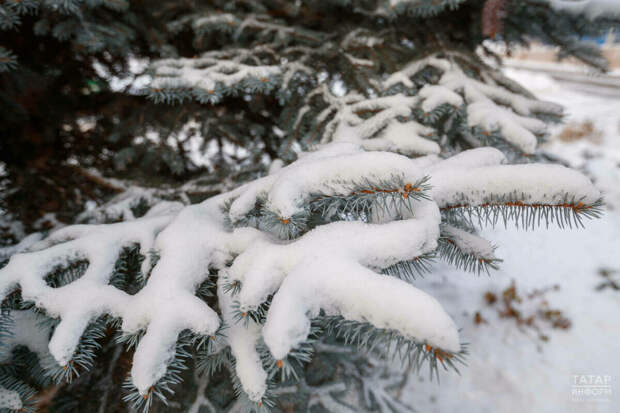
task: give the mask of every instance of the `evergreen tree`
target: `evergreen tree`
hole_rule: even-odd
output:
[[[407,372],[393,373],[389,359],[394,356],[404,365],[437,378],[439,369],[458,370],[468,352],[453,321],[434,298],[414,286],[416,277],[433,271],[433,260],[442,260],[473,273],[489,272],[501,264],[492,244],[476,234],[479,228],[512,221],[526,230],[543,225],[576,226],[600,214],[601,196],[584,175],[551,163],[535,149],[545,139],[547,123],[561,120],[562,108],[535,99],[526,89],[503,76],[485,39],[501,40],[510,46],[537,40],[560,47],[560,57],[575,57],[602,71],[606,67],[598,49],[579,39],[604,33],[620,24],[620,6],[610,0],[419,0],[187,1],[127,2],[112,0],[4,0],[0,5],[0,124],[2,161],[6,167],[4,206],[23,222],[33,217],[18,211],[40,177],[53,182],[52,189],[70,192],[75,173],[100,188],[61,202],[76,204],[66,216],[77,224],[16,239],[19,243],[1,249],[0,409],[33,413],[43,392],[54,392],[49,412],[178,411],[408,411],[392,390]],[[103,200],[110,191],[121,193],[98,207],[76,215],[86,199]],[[201,165],[191,155],[203,153]]]

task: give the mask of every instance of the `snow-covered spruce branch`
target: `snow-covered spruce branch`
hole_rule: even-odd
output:
[[[259,39],[263,42],[270,41],[282,44],[286,44],[293,39],[300,42],[312,45],[319,45],[324,36],[322,33],[318,33],[301,27],[294,27],[279,21],[274,21],[269,15],[261,15],[252,13],[239,17],[229,13],[215,13],[197,18],[192,21],[192,28],[197,36],[197,41],[200,41],[201,37],[212,32],[216,32],[231,33],[236,40],[244,36],[251,36]]]
[[[360,143],[368,150],[388,150],[410,155],[439,153],[439,143],[445,148],[447,143],[458,147],[458,142],[445,142],[448,137],[460,139],[467,145],[476,147],[488,144],[499,146],[503,143],[518,154],[532,154],[538,143],[546,134],[546,126],[542,120],[559,119],[563,111],[555,104],[538,101],[499,74],[471,56],[458,52],[441,52],[411,62],[379,83],[382,96],[368,97],[352,91],[343,96],[335,96],[325,84],[321,85],[307,95],[293,122],[288,126],[294,136],[305,130],[307,143],[337,141],[352,141]],[[437,76],[437,81],[429,80]]]
[[[264,92],[271,90],[275,87],[276,82],[274,78],[283,72],[278,65],[264,65],[256,55],[248,50],[239,50],[238,53],[217,51],[208,53],[199,58],[191,59],[166,59],[155,62],[152,67],[154,78],[150,88],[150,98],[157,102],[181,102],[187,99],[195,99],[202,103],[218,103],[224,95],[234,95],[245,89]]]
[[[334,141],[351,141],[362,144],[368,150],[387,150],[409,155],[426,155],[453,148],[505,145],[519,156],[533,154],[538,143],[546,134],[545,121],[560,119],[563,110],[557,105],[537,100],[522,88],[516,86],[494,69],[486,65],[474,54],[461,51],[442,51],[429,54],[425,57],[415,56],[410,63],[391,73],[386,73],[364,54],[354,39],[348,34],[339,42],[327,42],[314,48],[296,44],[288,47],[276,44],[263,45],[254,49],[230,49],[223,51],[210,51],[194,59],[182,58],[155,61],[152,66],[153,76],[148,95],[156,101],[177,102],[194,99],[202,103],[219,103],[227,96],[249,96],[255,94],[276,94],[281,103],[287,103],[288,108],[284,109],[280,127],[289,132],[291,143],[298,140],[303,146]],[[324,80],[325,66],[340,55],[346,56],[342,64],[364,77],[363,81],[347,82],[347,93],[342,96],[335,94],[332,83]],[[379,44],[394,33],[388,31],[363,41]],[[362,65],[369,70],[356,70]]]
[[[465,0],[386,0],[386,6],[389,10],[388,16],[396,16],[404,14],[414,17],[425,17],[434,16],[442,12],[447,9],[455,9]]]
[[[480,71],[480,80],[464,74],[466,70],[478,69],[469,56],[461,53],[448,52],[413,61],[402,70],[391,75],[384,83],[385,89],[401,84],[407,87],[413,87],[412,77],[430,67],[442,73],[438,83],[424,85],[419,91],[423,119],[427,118],[433,123],[435,119],[445,116],[445,111],[440,110],[447,105],[453,112],[463,107],[465,112],[461,117],[469,128],[479,127],[485,136],[497,130],[502,138],[526,154],[533,153],[538,143],[538,138],[545,133],[546,127],[544,122],[535,117],[539,114],[554,116],[561,116],[562,108],[556,104],[540,101],[508,90],[504,84],[498,83],[498,74],[490,70]]]
[[[449,263],[465,270],[479,273],[483,271],[489,273],[489,268],[494,269],[498,269],[498,263],[503,260],[496,258],[494,252],[496,247],[486,240],[478,236],[459,228],[449,225],[444,225],[442,228],[441,237],[438,242],[438,252],[442,258]]]
[[[186,342],[216,340],[231,348],[236,380],[248,399],[265,410],[269,404],[269,378],[295,358],[309,358],[309,352],[297,350],[314,330],[312,322],[325,317],[339,317],[364,326],[352,336],[345,331],[349,324],[342,324],[342,333],[346,340],[366,347],[372,337],[387,337],[402,350],[416,351],[415,360],[425,360],[435,366],[459,360],[462,349],[455,324],[436,299],[405,281],[409,277],[392,277],[387,269],[434,254],[442,237],[449,236],[462,253],[492,261],[492,250],[478,238],[445,225],[454,209],[463,208],[495,211],[499,200],[521,194],[518,201],[511,200],[510,208],[524,208],[544,219],[546,210],[569,211],[577,218],[595,216],[600,197],[587,178],[577,172],[555,165],[502,165],[505,159],[499,151],[489,148],[470,150],[445,160],[433,155],[411,159],[394,153],[366,151],[354,143],[330,143],[261,179],[184,209],[156,208],[137,220],[107,225],[79,225],[62,228],[29,248],[29,252],[14,255],[0,273],[0,290],[4,299],[16,293],[57,321],[48,348],[64,377],[87,369],[94,328],[106,316],[123,321],[119,328],[136,343],[130,384],[137,390],[129,399],[149,403],[155,397],[164,398],[184,367]],[[144,257],[140,265],[146,281],[134,295],[122,290],[123,283],[112,280],[120,254],[136,246]],[[81,276],[54,283],[48,276],[62,267],[85,261],[89,264]],[[274,216],[281,227],[305,222],[296,233],[273,230]],[[262,308],[260,318],[236,321],[252,312]],[[216,298],[200,291],[213,287],[217,276]],[[505,219],[521,219],[513,213]],[[226,327],[222,337],[222,320]]]
[[[308,105],[302,107],[292,129],[298,128],[304,117],[312,114],[309,103],[315,96],[319,96],[327,104],[312,121],[314,126],[321,134],[320,142],[355,142],[361,144],[366,150],[381,151],[392,151],[407,155],[417,155],[438,154],[440,151],[439,144],[427,138],[434,136],[434,129],[413,121],[400,122],[400,120],[409,118],[419,103],[418,97],[399,94],[373,98],[367,98],[356,93],[350,93],[342,97],[334,96],[326,85],[323,85],[307,96]]]

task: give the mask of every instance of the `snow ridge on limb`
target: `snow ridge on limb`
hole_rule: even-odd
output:
[[[538,142],[546,133],[545,123],[540,118],[560,118],[563,112],[558,105],[537,100],[523,90],[515,87],[475,57],[454,51],[435,53],[406,65],[400,70],[392,73],[383,81],[376,78],[369,79],[364,89],[350,89],[345,95],[337,95],[329,83],[320,79],[320,75],[313,63],[313,55],[329,56],[334,46],[327,43],[315,48],[300,45],[282,48],[277,44],[250,49],[232,49],[224,51],[211,51],[193,59],[164,59],[152,64],[153,77],[149,96],[156,101],[176,102],[194,98],[202,103],[218,103],[226,96],[275,93],[280,101],[290,103],[290,109],[285,109],[281,127],[291,132],[291,142],[281,148],[285,158],[294,140],[306,148],[311,144],[344,141],[360,144],[367,150],[391,151],[410,156],[440,153],[438,142],[443,134],[466,141],[466,147],[507,144],[520,155],[533,155]],[[341,43],[343,48],[354,47],[348,35]],[[351,55],[348,59],[356,66],[364,60]],[[437,76],[427,76],[430,67]],[[215,24],[211,15],[207,20]]]
[[[150,217],[135,223],[133,222],[119,224],[65,227],[50,238],[54,240],[51,247],[29,253],[14,255],[3,269],[0,281],[0,289],[4,298],[20,285],[23,299],[33,301],[51,315],[64,319],[57,328],[50,344],[50,351],[62,365],[70,360],[73,350],[90,319],[111,310],[118,311],[127,303],[127,296],[121,291],[107,285],[115,261],[122,247],[136,243],[144,245],[144,253],[153,246],[155,237],[170,221],[172,217]],[[67,286],[55,289],[45,284],[44,276],[60,264],[80,259],[89,260],[90,266],[82,277]]]
[[[235,49],[224,51],[205,52],[201,57],[193,58],[164,59],[154,62],[151,68],[153,76],[149,91],[149,97],[156,102],[164,102],[173,103],[193,98],[202,103],[218,103],[224,95],[232,95],[245,88],[255,91],[266,91],[273,90],[280,80],[275,80],[283,74],[282,68],[276,64],[260,64],[254,54],[261,52],[261,47],[255,50]]]
[[[341,315],[348,320],[367,321],[377,328],[395,328],[401,334],[433,345],[448,351],[458,352],[460,348],[457,330],[452,320],[435,299],[405,282],[395,278],[383,276],[362,266],[341,262],[333,263],[328,270],[317,272],[317,268],[305,262],[292,272],[284,281],[274,298],[268,313],[264,333],[265,340],[274,357],[280,359],[285,358],[290,350],[306,339],[310,329],[310,317],[317,317],[321,309],[329,315]]]
[[[215,31],[233,34],[236,39],[245,36],[254,36],[259,37],[264,40],[271,37],[274,42],[285,44],[290,37],[292,37],[301,42],[311,44],[317,44],[323,39],[324,35],[301,27],[295,27],[275,21],[268,15],[264,15],[252,13],[239,18],[235,14],[215,12],[214,13],[195,19],[192,23],[192,28],[197,36],[197,40],[200,41],[202,36]]]
[[[389,269],[430,255],[437,251],[442,223],[456,221],[450,212],[464,207],[494,210],[489,198],[518,193],[532,206],[564,209],[561,193],[581,200],[571,208],[577,216],[591,217],[600,196],[585,177],[566,168],[547,165],[502,165],[505,157],[496,149],[482,148],[466,151],[444,161],[433,155],[412,159],[393,153],[364,151],[359,144],[335,142],[301,155],[299,160],[247,185],[179,211],[159,207],[137,220],[107,225],[78,225],[63,228],[31,247],[31,252],[14,255],[0,273],[0,289],[4,298],[20,286],[22,298],[60,319],[48,347],[59,365],[68,365],[92,324],[107,314],[122,320],[121,330],[138,338],[130,380],[136,391],[131,400],[151,400],[153,394],[162,398],[168,384],[177,382],[177,372],[182,368],[178,356],[185,346],[188,333],[199,338],[216,334],[221,325],[220,316],[196,294],[211,270],[218,273],[218,306],[230,330],[227,334],[240,387],[254,404],[264,404],[268,399],[266,371],[257,348],[263,340],[273,357],[282,361],[306,341],[314,318],[322,315],[342,317],[401,337],[434,364],[462,350],[455,325],[436,300],[405,282],[406,277],[391,277]],[[141,263],[144,277],[149,276],[141,290],[132,296],[109,281],[122,248],[139,244],[142,256],[155,249],[160,259]],[[464,254],[492,261],[492,249],[480,239],[444,226],[444,231]],[[266,224],[276,214],[282,226],[292,225],[299,214],[319,216],[326,221],[310,221],[299,236],[280,239],[266,233]],[[54,287],[46,283],[46,276],[60,264],[67,265],[77,261],[88,261],[86,272]],[[256,228],[237,225],[251,214]],[[244,318],[260,308],[259,317],[238,321],[237,312]],[[166,386],[155,387],[164,379]],[[357,199],[366,203],[358,208]]]
[[[480,71],[480,79],[469,76],[461,65],[478,68],[480,62],[472,62],[472,58],[457,52],[444,52],[431,55],[423,59],[416,60],[391,76],[383,82],[383,87],[387,89],[400,85],[410,88],[416,87],[411,79],[429,67],[442,74],[437,83],[428,83],[417,92],[419,107],[423,114],[423,118],[429,120],[433,123],[436,118],[443,116],[442,108],[448,108],[452,111],[464,110],[465,125],[470,128],[480,127],[486,136],[497,130],[505,140],[526,154],[535,152],[539,136],[543,136],[546,130],[546,124],[535,117],[540,114],[558,117],[562,115],[562,108],[556,104],[541,101],[507,89],[505,82],[501,82],[497,74]]]
[[[386,2],[390,12],[396,15],[404,14],[416,17],[425,17],[437,15],[447,9],[451,10],[455,9],[466,0],[390,0]]]
[[[431,201],[421,201],[414,211],[419,218],[393,222],[385,224],[369,224],[358,222],[337,222],[320,226],[293,242],[286,244],[269,243],[265,241],[252,247],[240,255],[227,272],[228,278],[241,282],[241,289],[237,297],[243,310],[255,308],[271,294],[276,293],[274,300],[278,297],[278,290],[286,278],[300,268],[311,266],[316,272],[320,272],[318,266],[324,263],[330,265],[360,265],[367,268],[382,269],[401,261],[414,258],[435,249],[438,235],[439,211]],[[389,309],[384,314],[376,317],[383,317],[383,323],[388,323]],[[361,308],[356,311],[372,320],[372,315],[364,313],[365,309]],[[329,288],[329,282],[325,280],[325,288]],[[310,264],[307,260],[314,260],[314,264]],[[372,294],[371,290],[365,293]]]
[[[122,330],[127,334],[147,330],[137,346],[132,371],[133,383],[143,395],[166,373],[166,366],[173,354],[176,341],[181,331],[188,329],[197,334],[212,335],[220,325],[218,315],[194,294],[196,286],[208,276],[208,264],[221,265],[230,258],[226,249],[222,249],[220,242],[227,242],[225,229],[218,204],[220,200],[216,198],[209,204],[187,207],[177,215],[151,216],[123,223],[104,225],[81,225],[63,228],[44,241],[49,247],[35,252],[15,255],[1,271],[2,276],[0,286],[5,297],[20,284],[22,299],[32,301],[50,315],[61,319],[50,341],[50,351],[61,367],[70,363],[82,335],[91,320],[106,313],[123,320]],[[151,249],[156,249],[161,257],[152,270],[145,287],[132,297],[108,283],[115,262],[123,246],[135,244],[141,245],[141,253],[146,256]],[[47,286],[44,277],[59,264],[72,261],[83,258],[89,262],[88,269],[80,278],[62,287],[54,288]],[[251,237],[249,231],[239,231],[235,241],[243,243],[247,235]],[[148,263],[143,269],[143,275],[148,272]]]
[[[353,92],[342,96],[335,96],[324,83],[307,96],[305,100],[306,104],[300,109],[293,124],[293,129],[297,128],[307,115],[312,114],[311,101],[318,96],[325,105],[313,121],[321,132],[322,136],[319,141],[324,144],[331,142],[350,142],[362,145],[364,149],[374,151],[391,151],[406,155],[423,155],[440,153],[440,149],[436,142],[429,138],[434,136],[434,130],[411,119],[412,113],[419,101],[418,97],[399,94],[369,98]]]
[[[441,210],[445,220],[459,223],[463,218],[471,225],[494,225],[501,220],[506,224],[511,220],[525,229],[532,229],[543,224],[555,223],[561,227],[583,226],[583,218],[598,218],[601,214],[602,199],[600,193],[585,176],[578,172],[559,165],[539,164],[517,165],[500,165],[506,159],[498,150],[490,148],[479,148],[464,152],[431,167],[432,198],[436,201]]]
[[[226,332],[226,341],[230,346],[232,354],[235,359],[235,370],[243,389],[251,401],[259,404],[263,399],[267,390],[267,374],[264,369],[257,348],[261,335],[261,327],[253,321],[249,321],[246,323],[237,323],[234,316],[235,312],[232,296],[226,292],[224,286],[225,280],[222,276],[218,281],[218,298],[222,313],[223,320],[229,327]]]
[[[380,179],[389,177],[393,175],[401,175],[413,183],[423,177],[423,171],[414,168],[410,160],[397,154],[386,152],[364,152],[356,145],[349,145],[356,149],[354,153],[342,154],[336,158],[314,159],[309,162],[302,161],[282,169],[270,181],[265,181],[261,191],[267,192],[266,201],[266,208],[279,216],[283,221],[303,211],[304,207],[308,203],[311,194],[320,193],[325,195],[346,193],[346,188],[354,180],[362,176]],[[241,214],[246,214],[248,210],[243,210],[239,205],[246,206],[255,204],[246,198],[254,195],[248,192],[234,201],[231,207],[231,213],[233,219]]]

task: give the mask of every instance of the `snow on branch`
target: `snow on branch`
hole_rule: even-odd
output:
[[[495,225],[501,218],[504,222],[513,221],[525,228],[533,228],[539,226],[542,220],[546,225],[555,222],[561,227],[574,225],[583,226],[582,217],[600,217],[601,195],[586,177],[575,171],[559,165],[536,164],[522,165],[493,165],[488,162],[488,154],[477,149],[460,153],[461,158],[470,158],[468,168],[459,169],[458,164],[452,164],[450,168],[437,164],[431,173],[432,196],[446,216],[457,214],[460,218],[475,219],[481,225]],[[470,167],[476,162],[481,162],[479,167]]]
[[[407,64],[400,70],[391,74],[383,83],[384,88],[388,89],[400,83],[409,88],[415,87],[411,79],[415,75],[427,66],[431,66],[439,69],[443,71],[449,71],[451,68],[451,64],[448,60],[435,57],[433,54],[423,59],[417,59]]]
[[[194,99],[201,103],[219,103],[224,96],[237,96],[244,93],[269,93],[277,90],[287,93],[293,93],[289,90],[295,80],[302,82],[313,79],[316,74],[316,69],[311,68],[311,61],[313,56],[324,53],[329,44],[314,48],[302,46],[293,46],[282,49],[279,45],[264,44],[250,49],[232,49],[209,51],[193,58],[173,58],[157,60],[151,64],[151,70],[153,78],[147,91],[149,97],[157,102],[175,103],[190,99]]]
[[[309,202],[312,194],[332,195],[350,193],[350,183],[363,176],[369,179],[388,179],[394,176],[402,176],[403,180],[413,183],[423,178],[422,170],[413,169],[411,160],[402,156],[387,152],[364,152],[357,144],[334,143],[326,150],[305,157],[258,182],[232,202],[230,215],[233,222],[240,219],[252,210],[260,194],[266,194],[265,201],[266,208],[273,212],[283,221],[289,220],[297,214],[303,213],[305,205]]]
[[[252,321],[245,323],[237,323],[235,317],[235,312],[234,303],[231,295],[226,292],[224,286],[226,280],[222,276],[218,281],[218,299],[222,312],[223,321],[229,326],[226,331],[226,338],[231,348],[231,351],[235,359],[235,368],[237,375],[240,379],[242,387],[250,400],[257,403],[261,402],[267,390],[267,374],[264,369],[257,348],[261,335],[261,329],[259,325]]]
[[[401,94],[372,98],[367,98],[356,93],[350,93],[341,97],[333,95],[326,85],[322,85],[305,99],[308,103],[314,96],[319,96],[326,104],[313,120],[317,129],[322,131],[321,143],[336,142],[351,142],[359,144],[366,150],[377,151],[391,151],[406,155],[419,155],[436,154],[440,152],[439,144],[428,138],[434,135],[433,129],[411,120],[412,113],[419,101],[417,97],[406,96]],[[312,110],[308,104],[302,107],[292,128],[297,128],[305,116],[312,117]]]
[[[149,217],[135,222],[97,226],[80,226],[66,227],[58,231],[48,240],[43,241],[45,249],[24,254],[14,255],[2,270],[0,289],[5,297],[20,285],[23,300],[33,301],[53,317],[60,317],[62,321],[56,328],[50,343],[50,351],[60,365],[65,365],[70,361],[81,336],[91,319],[108,312],[121,316],[122,312],[143,314],[149,309],[129,306],[129,295],[108,284],[115,262],[123,247],[136,243],[140,244],[145,254],[154,245],[155,237],[170,221],[172,217]],[[88,260],[89,267],[82,277],[63,287],[53,288],[46,284],[45,276],[58,265],[70,263],[77,260]]]
[[[218,103],[226,96],[275,93],[281,103],[291,103],[291,107],[284,110],[282,129],[291,131],[291,142],[301,134],[307,134],[300,142],[304,146],[335,141],[355,142],[372,151],[391,151],[410,156],[440,153],[439,141],[443,134],[464,139],[468,146],[485,146],[497,139],[517,149],[519,154],[532,154],[546,132],[546,124],[540,118],[559,118],[563,112],[558,105],[537,100],[522,89],[516,88],[490,68],[465,53],[452,51],[432,54],[415,60],[381,80],[380,68],[359,51],[380,43],[381,37],[369,37],[359,30],[346,35],[339,43],[325,42],[316,48],[298,44],[289,46],[273,43],[250,49],[231,49],[207,52],[193,59],[181,58],[160,60],[152,64],[153,79],[148,93],[153,100],[173,103],[192,98],[202,103]],[[325,71],[326,59],[333,59],[335,53],[340,54],[347,65],[364,66],[368,73],[361,71],[359,80],[342,82],[347,94],[337,96],[331,82],[321,76],[332,76]]]
[[[179,333],[187,328],[198,334],[212,335],[220,325],[219,316],[194,294],[196,286],[207,277],[209,263],[219,263],[231,257],[220,255],[218,246],[222,238],[210,239],[216,230],[224,231],[218,208],[209,214],[209,208],[189,207],[177,215],[147,216],[138,220],[108,225],[81,225],[62,228],[42,243],[43,249],[29,253],[14,255],[1,271],[2,276],[0,286],[4,297],[20,285],[23,299],[34,303],[50,315],[61,319],[50,341],[50,352],[62,367],[71,361],[82,334],[91,320],[106,313],[123,320],[123,331],[130,333],[146,330],[136,350],[132,372],[133,382],[143,395],[164,374]],[[139,244],[141,253],[145,258],[142,272],[145,277],[149,270],[149,250],[156,249],[160,257],[143,289],[132,296],[109,284],[114,265],[123,247]],[[45,276],[59,264],[65,265],[76,260],[88,260],[88,268],[82,276],[69,284],[56,288],[46,285]]]
[[[437,15],[447,9],[453,10],[466,0],[390,0],[386,2],[391,12],[398,14],[405,14],[416,17],[425,17]]]
[[[322,314],[362,323],[398,338],[433,363],[447,362],[462,351],[455,324],[435,299],[406,282],[409,277],[393,277],[390,270],[436,253],[442,238],[449,238],[462,254],[492,264],[495,260],[491,246],[473,235],[462,231],[451,211],[505,207],[507,194],[520,194],[519,201],[511,200],[511,208],[570,210],[576,217],[593,217],[600,195],[582,174],[554,165],[501,165],[505,157],[496,149],[484,148],[467,151],[443,161],[434,154],[413,159],[393,153],[365,151],[359,144],[336,142],[319,146],[315,152],[302,153],[298,161],[234,190],[182,209],[155,207],[142,218],[110,225],[80,225],[65,227],[29,247],[29,252],[14,255],[0,272],[0,291],[5,298],[14,291],[58,321],[48,347],[58,366],[58,378],[76,371],[82,346],[93,346],[107,315],[123,321],[119,328],[136,344],[130,382],[136,390],[128,399],[142,403],[163,395],[177,380],[188,354],[185,348],[193,336],[203,341],[220,332],[223,321],[228,328],[223,339],[235,361],[235,379],[251,401],[258,405],[268,402],[268,373],[260,347],[266,345],[274,367],[285,366],[293,356],[307,361],[308,352],[297,350],[306,343],[314,320]],[[138,247],[143,257],[142,276],[146,281],[140,290],[132,296],[110,278],[125,247]],[[274,215],[282,226],[294,225],[299,215],[306,218],[307,226],[293,237],[275,237],[267,231]],[[200,296],[201,285],[209,280],[211,270],[218,274],[217,306],[223,319]],[[86,270],[57,284],[48,282],[50,273],[77,263]],[[366,203],[364,209],[355,207],[357,201]],[[151,250],[160,258],[153,262]],[[362,103],[361,108],[375,107]]]
[[[255,34],[258,38],[265,39],[272,37],[276,41],[282,44],[288,43],[292,38],[314,44],[319,42],[323,38],[321,34],[310,30],[299,27],[293,27],[288,24],[282,24],[273,21],[272,17],[265,15],[251,14],[245,15],[242,19],[227,13],[204,16],[194,21],[192,25],[195,32],[200,33],[219,29],[221,31],[232,31],[236,39],[248,32]]]
[[[466,231],[451,225],[443,225],[442,228],[438,251],[441,258],[461,269],[479,273],[483,271],[489,273],[489,268],[498,269],[497,263],[501,261],[494,254],[496,247],[485,239]]]
[[[187,90],[192,93],[194,98],[201,102],[216,102],[225,94],[230,94],[237,90],[246,88],[258,90],[274,89],[276,82],[273,78],[282,74],[282,69],[277,65],[265,64],[251,51],[240,49],[226,52],[207,52],[203,56],[192,59],[187,58],[165,59],[154,62],[152,66],[153,74],[153,80],[150,86],[151,93],[150,97],[156,100],[165,100],[166,96],[162,95],[167,90]]]
[[[384,39],[375,35],[371,32],[363,28],[357,28],[350,31],[344,38],[341,44],[344,49],[348,49],[355,48],[360,46],[371,47],[375,47],[380,45],[384,43]]]
[[[529,154],[535,151],[538,141],[537,136],[545,133],[546,123],[534,117],[538,114],[557,116],[562,114],[561,107],[552,103],[544,102],[512,92],[502,85],[496,83],[497,77],[483,74],[483,80],[478,80],[466,74],[457,61],[470,61],[469,57],[456,53],[450,53],[442,57],[431,55],[426,58],[416,60],[390,76],[383,84],[386,89],[402,83],[407,88],[415,87],[411,78],[427,67],[432,67],[443,73],[437,84],[427,84],[419,90],[420,106],[426,116],[445,105],[458,108],[465,104],[468,127],[481,127],[486,135],[497,129],[504,139],[525,153]]]

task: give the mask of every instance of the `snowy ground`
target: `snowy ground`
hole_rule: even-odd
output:
[[[598,292],[595,287],[604,281],[598,270],[604,268],[619,270],[615,279],[620,282],[620,95],[587,93],[554,81],[546,75],[512,69],[507,73],[542,99],[556,102],[565,106],[568,113],[567,122],[591,119],[603,135],[600,145],[584,139],[570,144],[555,140],[545,148],[548,152],[564,158],[590,175],[605,194],[609,207],[603,219],[587,223],[586,229],[560,230],[555,228],[527,232],[501,228],[485,231],[485,236],[500,246],[496,254],[505,260],[499,271],[479,277],[453,270],[446,266],[442,276],[430,276],[416,284],[437,297],[462,328],[461,339],[469,344],[468,366],[461,369],[461,376],[448,372],[441,375],[441,383],[429,382],[426,375],[411,378],[403,397],[419,412],[509,413],[540,412],[620,412],[620,292],[609,288]],[[485,291],[500,293],[509,286],[512,279],[516,281],[518,292],[523,295],[559,283],[561,290],[548,292],[544,297],[552,308],[561,310],[573,323],[569,330],[553,329],[541,322],[549,341],[541,341],[533,329],[526,327],[519,328],[512,319],[500,318],[496,309],[487,305],[483,297]],[[585,401],[570,400],[574,375],[606,376],[613,395],[599,398],[585,397]],[[527,313],[533,313],[539,300],[527,300],[519,306]],[[477,310],[489,322],[478,325],[473,320]]]

